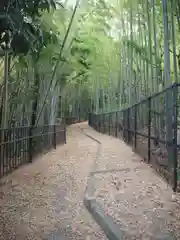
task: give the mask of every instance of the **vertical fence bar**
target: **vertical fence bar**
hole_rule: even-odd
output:
[[[98,115],[96,115],[96,128],[97,132],[98,130],[99,121],[98,123],[99,118],[98,120]]]
[[[101,119],[101,115],[98,115],[98,130],[100,133],[101,125],[101,121],[100,123]]]
[[[16,139],[15,134],[16,136],[16,132],[14,127],[12,131],[13,133],[12,145],[13,147],[13,167],[17,166],[16,165],[16,156],[15,158],[16,152],[16,144],[14,140]],[[28,133],[29,135],[29,132]],[[28,139],[29,141],[29,138]]]
[[[0,129],[0,178],[12,171],[16,168],[22,164],[27,162],[31,163],[36,154],[40,153],[44,150],[49,150],[53,147],[56,148],[57,144],[57,134],[58,126],[54,125],[45,126],[34,128],[32,126],[28,127],[21,127],[6,129]],[[66,142],[66,128],[64,124],[64,132],[62,129],[58,132],[61,138],[61,144],[63,139],[63,143]],[[2,139],[2,134],[3,136],[3,142]]]
[[[134,149],[136,149],[137,145],[137,105],[135,105],[134,108]]]
[[[80,118],[81,120],[80,115],[80,107],[79,105],[78,111],[79,117],[78,115],[78,120],[80,123]]]
[[[122,113],[122,131],[123,141],[125,141],[125,110],[123,110]]]
[[[96,130],[98,130],[98,115],[95,115],[95,120],[96,124],[95,122],[96,126]]]
[[[103,114],[103,122],[104,134],[105,132],[105,114]]]
[[[28,134],[27,127],[25,127],[25,152],[26,150],[25,155],[25,162],[28,162],[27,155],[27,149],[28,151],[27,147],[28,147],[27,143],[28,139],[27,141],[28,137]]]
[[[96,118],[95,114],[92,114],[92,126],[96,131]]]
[[[53,141],[54,149],[56,149],[56,125],[54,125],[53,128]]]
[[[91,113],[89,113],[88,121],[88,125],[91,126]]]
[[[64,123],[64,143],[66,144],[67,143],[66,134],[66,125]]]
[[[148,100],[148,164],[150,162],[151,154],[151,97],[149,97]]]
[[[3,176],[5,173],[5,144],[6,144],[4,140],[5,132],[5,130],[3,130],[3,136],[2,149],[2,163],[3,167],[2,165],[3,171]]]
[[[93,114],[93,126],[96,131],[97,129],[97,115],[95,114]]]
[[[126,138],[127,142],[128,144],[130,141],[130,120],[129,122],[130,118],[129,120],[130,116],[130,110],[128,107],[127,112],[127,132],[126,130],[127,140]]]
[[[97,118],[96,114],[92,114],[92,126],[96,131],[97,129]]]
[[[177,159],[177,123],[178,109],[177,102],[178,90],[178,86],[175,86],[173,89],[173,119],[174,117],[173,122],[173,191],[175,192],[177,189],[177,170],[178,166]]]
[[[2,131],[4,130],[0,129],[0,176],[1,178],[2,170],[2,152],[3,148],[2,141]]]
[[[109,136],[110,134],[110,112],[109,115],[109,119],[108,123],[109,121],[108,125],[109,131]]]
[[[28,149],[29,161],[28,162],[32,163],[33,153],[32,154],[33,149],[32,144],[33,146],[32,142],[33,138],[32,140],[32,126],[30,126],[29,131],[29,144],[28,148],[30,149]]]
[[[118,137],[118,112],[116,112],[116,123],[115,128],[116,126],[116,130],[115,134],[116,138]]]
[[[22,139],[23,137],[22,141],[23,153],[23,162],[25,162],[25,127],[22,127]]]

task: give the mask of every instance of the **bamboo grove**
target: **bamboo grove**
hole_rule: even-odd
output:
[[[0,2],[0,30],[1,58],[0,73],[1,77],[0,84],[0,120],[2,128],[21,125],[40,125],[53,124],[57,121],[61,121],[64,117],[71,116],[82,120],[87,118],[88,112],[101,113],[121,109],[157,92],[175,82],[179,82],[180,60],[180,2],[176,0],[125,0],[121,1],[107,0],[56,1],[34,1],[29,1],[29,5],[24,5],[23,1],[8,0]]]

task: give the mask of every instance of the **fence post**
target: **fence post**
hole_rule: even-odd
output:
[[[80,118],[81,120],[80,115],[80,107],[79,105],[78,111],[79,117],[78,115],[78,120],[80,123]]]
[[[109,130],[109,136],[110,134],[110,112],[109,115],[109,122],[108,126]]]
[[[137,105],[135,105],[134,108],[134,149],[136,149],[137,145]]]
[[[101,125],[100,118],[101,115],[98,115],[99,120],[98,121],[98,131],[100,132]]]
[[[173,89],[173,115],[174,119],[173,124],[173,166],[174,164],[173,169],[173,191],[176,191],[177,189],[177,166],[178,168],[177,159],[177,123],[178,109],[177,102],[178,90],[178,86],[175,86]]]
[[[116,127],[115,125],[116,129],[116,134],[115,132],[116,135],[116,139],[118,136],[118,112],[116,112]]]
[[[89,113],[88,121],[88,125],[91,126],[91,113]]]
[[[104,132],[105,134],[105,114],[103,114],[103,122]]]
[[[95,130],[96,130],[96,115],[94,114],[92,114],[92,125]]]
[[[122,118],[122,124],[123,132],[122,130],[123,141],[125,141],[125,110],[123,110],[122,113],[123,117]]]
[[[64,143],[66,144],[67,143],[66,136],[66,125],[64,123]]]
[[[92,116],[93,121],[92,119],[93,125],[93,127],[96,131],[97,129],[96,124],[97,126],[96,121],[96,115],[94,113]]]
[[[129,122],[130,112],[129,113],[130,109],[129,107],[127,110],[127,133],[126,131],[127,137],[127,141],[128,145],[130,141],[130,120]]]
[[[96,131],[97,129],[97,115],[95,113],[93,116],[94,122],[94,127]]]
[[[54,140],[53,141],[54,145],[54,149],[56,149],[56,125],[54,125],[54,132],[53,136]]]
[[[33,144],[32,139],[33,141],[32,137],[33,137],[32,131],[33,127],[31,126],[30,125],[29,132],[29,146],[28,153],[29,157],[28,162],[31,163],[32,163],[33,155]]]
[[[148,101],[148,164],[150,162],[151,154],[151,99],[149,96]]]

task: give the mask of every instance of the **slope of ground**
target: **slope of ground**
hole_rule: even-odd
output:
[[[42,156],[31,164],[23,167],[2,180],[5,184],[1,185],[0,194],[0,240],[31,240],[29,239],[38,240],[42,239],[47,240],[52,240],[56,233],[63,239],[88,240],[105,240],[106,238],[104,234],[83,206],[83,200],[88,178],[91,171],[100,171],[94,173],[94,184],[95,188],[94,195],[106,210],[122,228],[126,233],[126,239],[155,239],[156,235],[160,233],[166,234],[166,232],[175,231],[177,238],[180,231],[179,207],[178,196],[175,198],[171,189],[148,165],[142,162],[140,157],[133,153],[132,150],[121,141],[112,137],[100,134],[88,127],[87,123],[76,124],[68,128],[67,144],[59,147],[54,151]],[[84,134],[88,134],[100,141],[100,144],[87,136]],[[98,153],[99,144],[101,147]]]
[[[104,235],[83,206],[83,199],[88,175],[96,156],[97,148],[96,142],[84,135],[77,124],[68,128],[67,137],[67,144],[63,146],[58,147],[56,151],[50,152],[36,160],[33,164],[25,166],[15,172],[2,180],[5,184],[1,185],[0,192],[0,240],[27,240],[31,239],[36,240],[54,239],[57,231],[57,236],[62,235],[67,237],[67,239],[87,240],[94,239],[107,239]]]
[[[131,150],[131,148],[118,139],[105,135],[96,132],[90,128],[86,128],[84,131],[101,142],[101,151],[99,159],[96,160],[96,171],[93,175],[94,189],[93,195],[106,211],[106,213],[113,217],[114,220],[124,232],[126,237],[125,239],[145,239],[149,240],[162,239],[174,239],[174,232],[178,240],[180,237],[180,222],[179,218],[180,214],[180,203],[178,195],[174,194],[171,188],[150,166],[143,162],[141,158]]]

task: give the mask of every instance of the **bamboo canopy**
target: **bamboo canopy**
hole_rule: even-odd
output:
[[[15,7],[16,1],[9,0],[0,2],[0,53],[1,58],[0,73],[0,101],[1,107],[0,122],[2,128],[20,125],[30,125],[34,126],[54,123],[68,117],[72,117],[78,120],[86,120],[89,112],[102,113],[122,109],[135,103],[157,92],[175,82],[179,82],[180,58],[180,20],[180,6],[179,1],[174,0],[170,2],[166,0],[138,0],[132,1],[128,0],[118,1],[92,0],[84,1],[77,0],[74,5],[69,1],[37,1],[36,5],[30,0],[26,6],[22,0]],[[167,95],[162,105],[157,107],[167,107],[167,119],[168,117],[168,108],[172,101],[171,97]]]

